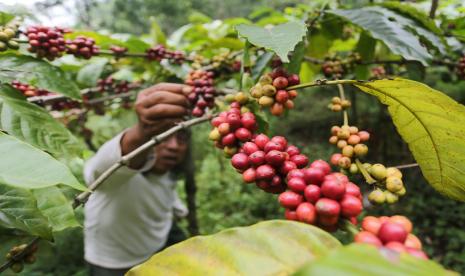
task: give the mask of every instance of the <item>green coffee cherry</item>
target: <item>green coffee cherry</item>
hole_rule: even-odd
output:
[[[389,191],[384,191],[385,196],[386,200],[387,203],[390,204],[396,203],[398,200],[399,199],[397,195]]]
[[[386,188],[391,192],[395,193],[399,191],[403,188],[403,183],[401,179],[397,177],[393,176],[390,176],[386,178]]]
[[[370,167],[369,172],[374,178],[378,180],[382,180],[386,178],[387,176],[387,171],[384,165],[380,164],[375,164]]]
[[[381,189],[377,189],[373,191],[368,195],[368,197],[369,201],[374,204],[383,204],[386,200],[386,196],[383,191],[379,190]]]

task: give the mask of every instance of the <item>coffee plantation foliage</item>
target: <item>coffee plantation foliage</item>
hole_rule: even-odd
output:
[[[333,173],[342,170],[360,188],[364,211],[348,212],[359,217],[357,226],[347,222],[353,216],[336,216],[336,224],[322,221],[322,210],[310,211],[314,203],[304,195],[308,209],[293,214],[294,205],[273,194],[278,192],[308,187],[310,183],[299,180],[290,185],[288,172],[277,172],[280,189],[271,189],[257,178],[257,185],[244,183],[240,171],[254,171],[258,166],[244,166],[228,159],[252,137],[245,131],[228,136],[235,141],[223,140],[231,129],[213,137],[222,151],[213,145],[211,124],[199,124],[191,127],[196,187],[196,218],[180,221],[183,229],[192,229],[193,219],[197,221],[201,234],[155,255],[145,263],[131,270],[130,275],[191,271],[201,274],[211,274],[220,271],[226,274],[277,274],[318,275],[336,273],[344,275],[374,274],[379,275],[448,274],[465,272],[465,226],[461,217],[465,195],[463,126],[465,122],[464,93],[463,34],[465,30],[465,18],[440,14],[433,20],[413,6],[396,2],[383,2],[362,7],[348,6],[299,5],[281,10],[260,9],[246,17],[215,20],[204,17],[165,35],[154,21],[149,35],[111,34],[89,30],[70,30],[56,26],[25,26],[22,16],[7,9],[1,12],[0,52],[0,153],[0,226],[3,252],[13,269],[25,273],[85,273],[82,257],[82,208],[72,204],[75,196],[86,189],[82,175],[83,164],[103,143],[137,121],[132,106],[137,91],[161,81],[183,82],[198,88],[190,97],[194,116],[225,111],[241,114],[252,113],[257,126],[244,127],[251,133],[285,137],[296,149],[282,148],[268,162],[273,170],[285,150],[304,167],[317,159],[332,161],[333,176],[340,180],[342,175]],[[429,261],[398,253],[395,246],[377,247],[352,243],[364,216],[382,216],[404,215],[414,223],[412,233],[419,237]],[[400,188],[391,189],[386,176],[380,175],[364,161],[389,167],[417,162],[419,166],[402,169],[402,180],[406,193],[400,198]],[[362,141],[369,149],[366,156],[351,153],[361,140],[331,131],[331,126],[357,126],[352,136],[365,129],[371,136]],[[22,260],[11,257],[35,237],[42,238]],[[185,187],[181,170],[178,190],[187,201],[193,199]],[[270,94],[259,94],[257,88],[266,86]],[[322,197],[340,197],[324,190]],[[332,134],[334,142],[339,148],[327,142]],[[285,85],[276,78],[287,77]],[[374,191],[383,196],[374,200]],[[279,220],[285,218],[308,223]]]

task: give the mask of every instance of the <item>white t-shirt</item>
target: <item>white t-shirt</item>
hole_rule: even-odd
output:
[[[146,260],[150,257],[165,244],[173,219],[173,212],[179,217],[187,215],[187,209],[180,200],[175,190],[176,182],[169,172],[163,175],[157,175],[153,173],[142,173],[151,169],[155,160],[153,155],[140,170],[134,170],[127,167],[122,167],[113,174],[90,196],[88,201],[85,205],[84,237],[85,253],[85,260],[92,264],[107,268],[125,268],[134,266]],[[121,155],[120,141],[123,133],[121,133],[103,145],[96,154],[85,165],[84,174],[85,180],[89,184],[105,170],[120,159]]]

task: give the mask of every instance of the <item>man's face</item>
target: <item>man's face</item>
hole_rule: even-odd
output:
[[[188,148],[188,136],[186,132],[180,131],[171,136],[155,147],[156,160],[153,169],[155,173],[163,174],[172,169],[183,161],[185,155]]]

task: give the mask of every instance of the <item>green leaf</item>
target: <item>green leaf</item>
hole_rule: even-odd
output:
[[[60,123],[50,116],[48,112],[36,105],[28,102],[21,94],[9,85],[0,85],[0,128],[17,138],[48,152],[57,157],[63,157],[80,155],[82,151],[85,147],[70,131]]]
[[[338,10],[326,11],[345,18],[354,24],[359,26],[371,34],[376,39],[383,41],[393,53],[400,55],[408,60],[417,60],[421,62],[425,65],[431,60],[432,56],[428,53],[426,48],[420,44],[419,38],[417,37],[408,30],[417,24],[416,23],[389,10],[381,7],[364,7],[366,8],[347,10]],[[423,36],[428,31],[419,27],[415,29],[417,31],[421,29]]]
[[[62,192],[58,187],[54,186],[50,187],[32,190],[32,192],[35,197],[37,201],[37,205],[42,214],[48,219],[49,223],[52,228],[54,232],[61,231],[67,228],[80,226],[76,218],[71,204]]]
[[[243,24],[236,26],[239,36],[246,38],[251,43],[259,47],[263,47],[276,53],[280,57],[283,62],[289,62],[288,55],[290,51],[292,51],[297,44],[306,34],[306,25],[301,22],[292,21],[275,26],[272,28],[263,28],[251,25],[247,25]]]
[[[97,82],[101,75],[104,69],[106,64],[108,63],[108,59],[104,58],[97,58],[95,59],[94,59],[88,64],[80,69],[77,76],[77,82],[83,86],[86,87],[95,87],[97,84]]]
[[[362,32],[361,34],[357,45],[355,51],[359,53],[362,59],[362,60],[369,61],[373,60],[375,55],[376,40],[369,36],[366,32]],[[355,72],[356,78],[359,79],[367,79],[369,75],[369,69],[368,71],[369,66],[365,65],[356,65]]]
[[[274,54],[271,52],[267,52],[259,56],[258,57],[256,62],[254,65],[251,70],[253,82],[257,82],[260,77],[263,73],[270,60],[273,58]]]
[[[86,187],[79,183],[66,166],[56,160],[48,154],[9,135],[0,132],[0,155],[7,158],[0,158],[0,183],[15,187],[33,189],[41,188],[63,184],[82,191],[86,190]]]
[[[158,23],[155,18],[151,17],[150,20],[151,24],[150,33],[150,37],[154,45],[161,44],[166,45],[166,36]]]
[[[293,52],[291,60],[287,67],[287,71],[290,73],[298,74],[299,73],[303,58],[304,58],[306,49],[305,50],[305,45],[304,41],[302,41],[298,43]]]
[[[131,269],[127,275],[231,275],[287,275],[305,263],[319,256],[327,254],[329,250],[339,247],[340,243],[328,233],[316,227],[297,222],[275,220],[263,222],[247,227],[239,227],[225,230],[211,236],[197,236],[175,245],[153,256],[146,262]]]
[[[39,88],[62,94],[75,99],[81,99],[80,91],[75,83],[66,76],[65,72],[45,61],[28,56],[21,56],[10,53],[0,54],[0,82],[7,83],[11,83],[11,81],[16,80],[27,83]]]
[[[52,230],[48,224],[47,218],[41,214],[40,210],[38,209],[36,201],[32,193],[28,189],[13,188],[0,184],[0,224],[7,228],[14,228],[19,229],[33,235],[38,236],[50,240],[52,239]]]
[[[409,17],[420,23],[421,25],[434,33],[438,35],[442,35],[443,33],[440,28],[437,27],[433,19],[429,18],[429,16],[420,9],[410,5],[398,2],[392,1],[389,1],[378,4],[391,10],[393,10],[401,14]]]
[[[407,143],[428,182],[439,192],[456,200],[465,201],[465,107],[444,94],[421,83],[404,79],[397,78],[393,80],[382,80],[356,84],[362,91],[374,95],[384,104],[388,106],[388,110],[399,133]]]
[[[5,25],[12,20],[15,16],[13,14],[7,13],[2,11],[1,13],[0,11],[0,25]]]
[[[314,276],[327,275],[350,276],[368,275],[385,276],[392,276],[431,275],[437,276],[444,275],[459,275],[446,270],[438,264],[432,261],[419,259],[404,253],[400,255],[392,251],[386,249],[381,251],[371,245],[357,244],[353,244],[337,249],[327,255],[309,263],[293,275],[298,276]]]

